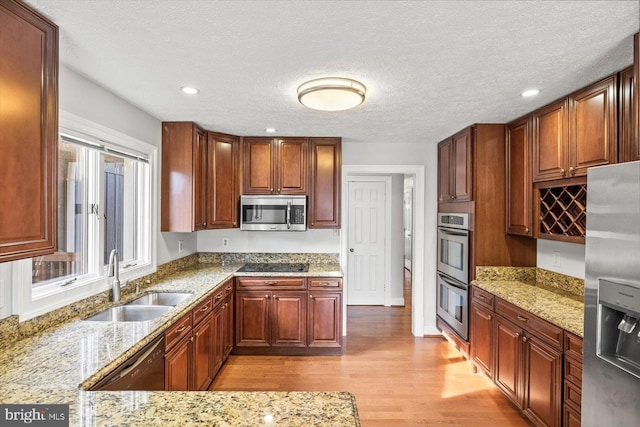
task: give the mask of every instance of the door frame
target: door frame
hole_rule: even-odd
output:
[[[425,165],[342,165],[342,220],[345,230],[341,235],[341,245],[340,260],[343,270],[347,271],[347,256],[348,248],[347,233],[348,194],[347,179],[354,175],[381,175],[402,174],[415,176],[414,185],[413,236],[412,303],[411,333],[415,336],[424,336],[425,324],[425,311],[424,298],[426,286],[425,277]],[[347,333],[346,323],[347,315],[346,301],[343,301],[343,336]],[[435,280],[433,278],[428,289],[435,295]],[[435,320],[435,303],[430,312]],[[344,286],[348,286],[347,279],[349,275],[345,274]]]
[[[346,177],[347,195],[347,201],[349,200],[348,187],[350,182],[383,182],[385,185],[385,197],[384,210],[385,214],[384,229],[384,276],[383,274],[384,297],[383,306],[391,306],[391,289],[390,285],[391,279],[391,262],[390,258],[391,250],[391,212],[392,206],[391,201],[392,177],[389,175],[352,175]],[[349,246],[348,237],[348,214],[349,206],[347,202],[346,206],[347,222],[344,222],[345,226],[345,232],[347,243],[347,247]],[[345,282],[345,304],[348,304],[348,298],[349,294],[347,284]],[[346,259],[346,264],[348,267],[348,253],[345,251]]]

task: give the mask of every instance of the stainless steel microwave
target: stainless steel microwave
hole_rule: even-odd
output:
[[[241,217],[240,230],[263,231],[306,231],[306,196],[249,196],[243,195],[241,198]]]

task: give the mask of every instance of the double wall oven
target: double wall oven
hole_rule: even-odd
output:
[[[468,340],[468,320],[469,312],[468,308],[469,264],[469,246],[470,242],[469,219],[469,214],[461,213],[438,213],[437,282],[437,316],[459,334],[464,340]]]

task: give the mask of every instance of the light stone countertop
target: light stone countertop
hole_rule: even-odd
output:
[[[509,302],[547,321],[580,337],[584,336],[584,303],[552,291],[517,280],[474,280],[472,284]]]
[[[70,403],[70,425],[181,425],[210,425],[221,426],[268,425],[267,421],[273,418],[273,424],[283,426],[359,426],[355,399],[350,393],[338,392],[333,393],[297,392],[284,393],[268,392],[90,392],[86,390],[159,335],[173,323],[193,308],[208,295],[236,275],[236,271],[243,264],[223,265],[200,264],[189,269],[172,275],[146,289],[142,293],[175,291],[192,292],[192,296],[158,318],[143,322],[94,322],[79,320],[69,322],[17,342],[0,352],[0,403]],[[268,276],[342,277],[342,272],[338,264],[311,264],[308,273],[282,274],[268,274]],[[263,276],[263,274],[252,273],[239,275]]]

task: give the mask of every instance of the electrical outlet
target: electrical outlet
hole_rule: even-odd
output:
[[[560,252],[553,252],[553,266],[556,267],[561,267],[562,262],[561,262],[562,260]]]
[[[183,240],[179,240],[178,243],[178,252],[179,254],[183,252],[184,250],[184,244]]]
[[[222,246],[224,247],[228,247],[229,245],[229,238],[227,237],[223,237],[222,240]]]

